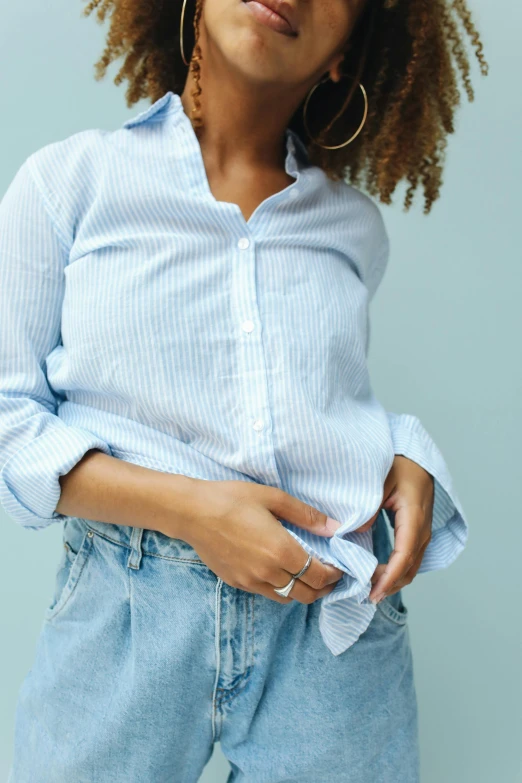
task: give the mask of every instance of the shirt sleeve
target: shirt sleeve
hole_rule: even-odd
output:
[[[432,537],[424,553],[418,573],[445,568],[453,562],[464,548],[468,540],[469,526],[464,510],[454,487],[450,472],[442,454],[431,436],[417,417],[410,414],[402,414],[386,411],[391,433],[394,454],[405,456],[418,464],[434,477],[434,501],[432,523]],[[368,301],[371,301],[386,271],[389,255],[389,238],[381,216],[378,222],[377,232],[381,240],[373,257],[366,270],[366,283],[368,290]],[[368,355],[370,339],[370,319],[368,309],[366,355]],[[394,513],[386,511],[392,525],[394,525]]]
[[[424,553],[418,573],[445,568],[455,560],[467,543],[469,528],[465,513],[453,485],[452,478],[443,456],[434,441],[416,416],[386,412],[390,426],[394,451],[395,455],[403,455],[420,465],[434,477],[434,500],[432,524],[432,537]],[[386,510],[393,526],[393,514]]]
[[[91,448],[112,455],[109,445],[87,429],[66,425],[57,415],[60,400],[49,385],[45,368],[46,358],[61,341],[61,312],[65,286],[65,268],[69,254],[63,230],[58,230],[53,219],[54,196],[44,192],[33,170],[32,155],[18,169],[0,204],[0,503],[9,516],[24,527],[36,530],[67,518],[55,511],[61,492],[59,476],[67,473]]]

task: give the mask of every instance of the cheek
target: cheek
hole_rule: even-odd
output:
[[[200,23],[200,40],[203,50],[216,48],[221,51],[233,48],[234,42],[242,40],[247,30],[244,14],[246,10],[240,0],[204,0]]]
[[[340,47],[343,41],[347,40],[350,31],[355,23],[356,13],[352,3],[347,0],[313,0],[313,15],[314,21],[312,26],[316,35],[316,42],[321,40],[322,48],[326,51],[327,56]]]

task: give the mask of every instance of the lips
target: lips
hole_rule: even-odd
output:
[[[264,6],[269,10],[281,17],[288,24],[288,31],[294,35],[298,33],[297,26],[297,22],[295,18],[295,13],[293,7],[285,0],[254,0]],[[248,3],[252,0],[243,0],[244,2]]]

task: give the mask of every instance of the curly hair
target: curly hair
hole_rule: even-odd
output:
[[[428,214],[440,194],[447,135],[454,132],[455,108],[460,105],[459,74],[470,102],[475,99],[470,77],[470,65],[465,46],[469,37],[483,76],[489,72],[481,41],[464,0],[368,0],[351,33],[341,72],[353,82],[345,101],[346,107],[362,82],[368,97],[368,114],[362,130],[351,144],[334,150],[323,149],[311,139],[304,128],[301,104],[288,124],[305,143],[311,163],[320,166],[332,180],[345,180],[388,205],[399,182],[408,182],[404,202],[405,212],[411,207],[415,191],[421,184],[424,196],[424,213]],[[181,2],[164,3],[159,0],[90,0],[82,13],[87,16],[96,9],[96,18],[101,24],[109,15],[110,21],[104,52],[95,64],[95,79],[104,78],[108,65],[123,56],[123,64],[113,80],[116,85],[127,79],[126,103],[129,108],[143,97],[154,102],[169,90],[181,94],[190,70],[195,86],[192,93],[195,109],[199,109],[201,49],[198,42],[202,0],[196,0],[193,21],[193,49],[189,67],[181,59],[179,32]],[[334,114],[332,106],[339,101],[325,96],[329,89],[322,86],[313,93],[306,113],[308,126]],[[353,116],[362,116],[356,110],[343,112],[336,125],[340,143],[354,133]],[[184,42],[185,53],[190,52],[188,25],[185,21]],[[191,121],[195,129],[202,124],[197,113]],[[324,129],[314,139],[324,144]]]

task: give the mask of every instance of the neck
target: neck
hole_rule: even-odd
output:
[[[199,83],[201,88],[199,99],[203,127],[196,129],[203,156],[221,170],[243,167],[282,170],[286,154],[284,142],[285,131],[303,96],[297,95],[295,88],[289,89],[273,83],[246,82],[244,76],[232,73],[216,58],[211,57],[212,62],[205,62],[210,55],[207,49],[201,69]],[[189,74],[181,99],[185,113],[192,119],[194,81]]]

